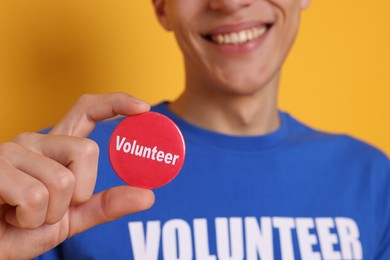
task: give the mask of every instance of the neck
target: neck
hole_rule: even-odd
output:
[[[191,87],[188,83],[185,90],[180,97],[169,105],[170,109],[180,117],[189,122],[202,128],[221,133],[232,135],[263,135],[275,131],[280,125],[277,108],[277,89],[279,81],[279,75],[265,86],[260,88],[254,93],[242,95],[220,91],[218,88],[209,88]]]

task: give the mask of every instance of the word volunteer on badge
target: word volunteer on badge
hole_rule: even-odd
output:
[[[148,112],[128,117],[121,121],[111,135],[109,146],[109,156],[112,167],[118,176],[124,181],[131,186],[151,189],[160,187],[168,183],[175,178],[180,171],[184,162],[185,156],[185,144],[184,139],[179,129],[172,120],[163,115],[153,112]]]

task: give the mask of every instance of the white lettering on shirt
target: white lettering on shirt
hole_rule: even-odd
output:
[[[271,218],[265,217],[260,218],[260,225],[255,217],[245,217],[245,230],[246,252],[246,258],[249,260],[257,260],[258,256],[262,259],[274,260],[273,243],[272,226],[271,222]]]
[[[280,243],[282,256],[282,259],[287,260],[294,260],[294,252],[292,238],[291,230],[295,227],[294,220],[293,218],[281,217],[274,217],[273,220],[273,226],[279,230]]]
[[[311,218],[297,218],[296,221],[296,226],[298,238],[300,252],[302,259],[303,260],[321,260],[321,256],[319,252],[314,252],[312,247],[318,243],[317,236],[312,233],[310,233],[310,230],[313,230],[314,226],[314,220]]]
[[[162,255],[164,259],[181,260],[193,259],[206,260],[227,260],[246,259],[251,260],[259,259],[274,260],[276,252],[280,248],[281,259],[307,259],[311,260],[320,259],[363,259],[363,252],[358,224],[352,219],[344,217],[323,217],[319,218],[289,217],[243,217],[219,217],[214,219],[214,224],[209,226],[208,219],[202,218],[196,218],[190,223],[182,219],[172,219],[164,223],[157,221],[148,221],[145,226],[142,222],[129,222],[128,226],[134,259],[141,259],[156,260]],[[215,227],[214,231],[210,230],[211,226]],[[340,248],[339,252],[334,248]]]
[[[331,229],[335,227],[334,222],[332,218],[327,218],[323,217],[325,218],[316,218],[315,220],[317,228],[317,231],[320,243],[321,250],[323,259],[341,260],[341,253],[337,251],[334,250],[334,245],[338,244],[338,239],[336,233],[331,233]]]
[[[129,222],[128,224],[129,234],[130,232],[131,243],[134,259],[157,259],[158,257],[160,237],[161,232],[160,221],[148,221],[146,229],[146,237],[144,236],[143,223],[141,222]]]
[[[209,260],[216,260],[216,256],[210,254],[209,245],[209,237],[208,233],[207,220],[205,219],[194,219],[193,223],[194,229],[194,233],[195,251],[196,259]]]
[[[193,257],[192,248],[191,229],[189,225],[186,221],[179,219],[173,219],[166,222],[162,229],[163,239],[163,253],[164,259],[177,260],[191,260]]]
[[[216,228],[218,259],[225,260],[229,260],[242,259],[244,258],[243,241],[243,237],[242,218],[216,218],[215,223],[216,221]]]
[[[340,238],[340,242],[342,257],[344,259],[363,259],[361,242],[359,240],[360,233],[356,222],[349,218],[339,217],[335,219],[335,220],[338,233]]]

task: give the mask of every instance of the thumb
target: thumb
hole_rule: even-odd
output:
[[[154,193],[150,190],[127,186],[119,186],[93,195],[89,201],[71,208],[69,214],[69,237],[84,231],[97,225],[114,220],[123,216],[148,209],[154,204]]]

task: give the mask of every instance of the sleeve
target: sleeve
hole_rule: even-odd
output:
[[[375,259],[378,260],[386,260],[390,259],[390,160],[386,158],[385,169],[384,184],[383,198],[382,202],[379,206],[383,208],[383,217],[384,215],[383,221],[380,222],[381,226],[378,227],[381,232],[380,233],[378,248]]]

